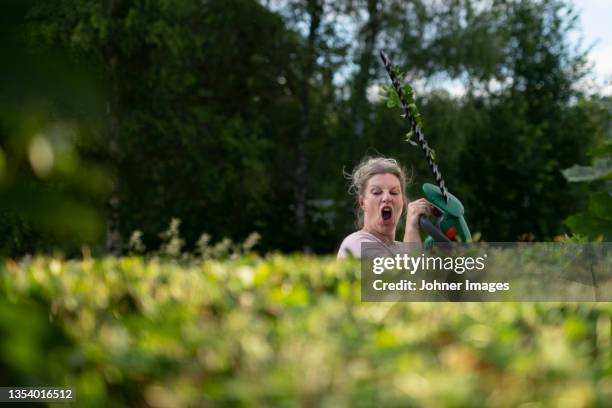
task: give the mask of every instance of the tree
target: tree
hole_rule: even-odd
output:
[[[267,210],[270,185],[272,136],[266,134],[277,110],[286,103],[284,89],[278,82],[290,65],[291,49],[295,48],[295,36],[285,30],[281,19],[253,1],[243,0],[200,2],[111,2],[110,6],[75,0],[57,0],[39,4],[31,16],[40,39],[69,48],[78,59],[92,59],[104,65],[111,114],[105,134],[109,137],[92,140],[90,154],[103,155],[118,177],[113,201],[119,212],[111,211],[107,220],[110,234],[116,229],[116,220],[121,219],[121,235],[126,236],[136,229],[142,229],[150,243],[156,243],[156,234],[164,229],[171,217],[183,219],[183,234],[193,243],[204,230],[215,236],[246,237]]]
[[[466,184],[466,203],[477,223],[476,227],[489,240],[514,240],[526,234],[533,234],[530,239],[550,238],[562,232],[561,221],[576,208],[576,198],[559,170],[583,160],[594,136],[597,125],[588,119],[584,104],[575,102],[581,97],[574,84],[585,74],[585,53],[571,50],[567,35],[575,26],[575,14],[565,2],[553,0],[534,1],[521,1],[514,4],[506,21],[509,39],[502,71],[507,73],[510,82],[487,100],[473,96],[471,103],[485,105],[488,112],[484,131],[473,129],[462,155],[463,168]]]
[[[106,112],[104,126],[80,135],[77,147],[83,160],[105,161],[114,184],[107,220],[108,249],[119,249],[119,240],[139,228],[149,249],[159,244],[158,235],[173,217],[182,219],[181,232],[190,247],[204,230],[217,239],[227,236],[238,240],[257,230],[263,237],[260,249],[331,251],[352,227],[352,198],[347,195],[342,169],[349,170],[367,153],[398,157],[415,175],[409,196],[419,197],[421,184],[432,179],[421,151],[403,142],[407,122],[367,94],[388,80],[377,54],[382,48],[407,72],[406,81],[416,85],[427,136],[450,189],[464,201],[472,230],[483,232],[486,239],[511,240],[529,231],[541,239],[561,232],[561,220],[575,211],[575,198],[558,170],[583,161],[591,135],[601,127],[573,85],[585,70],[583,55],[569,48],[567,34],[575,22],[566,2],[555,0],[503,1],[415,1],[343,0],[265,1],[263,6],[254,0],[91,2],[80,0],[40,1],[29,15],[35,42],[62,47],[80,64],[94,60],[102,69],[91,71],[104,81]],[[466,96],[454,96],[435,88],[438,80],[461,81]]]
[[[103,220],[98,202],[106,196],[108,188],[100,163],[79,155],[78,140],[97,129],[102,106],[100,87],[92,74],[93,68],[85,63],[78,65],[61,49],[43,46],[30,40],[26,16],[32,6],[31,2],[10,1],[2,3],[0,43],[9,58],[0,68],[1,93],[0,98],[0,211],[0,255],[18,256],[38,250],[52,250],[60,247],[70,254],[80,253],[82,243],[95,244],[101,237]]]

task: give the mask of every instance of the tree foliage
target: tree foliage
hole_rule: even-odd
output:
[[[251,254],[222,262],[215,260],[180,262],[131,256],[66,261],[50,257],[38,257],[18,263],[0,264],[0,361],[0,380],[18,385],[39,386],[50,384],[74,387],[79,404],[90,407],[170,406],[282,405],[437,406],[518,406],[522,404],[606,406],[610,398],[610,321],[612,309],[609,303],[586,304],[530,303],[444,303],[360,302],[359,262],[339,262],[329,257],[268,255],[265,259]]]
[[[29,12],[32,2],[7,1],[3,3],[1,15],[0,44],[8,57],[0,67],[0,233],[0,255],[49,250],[60,248],[67,251],[77,251],[83,242],[94,243],[103,238],[102,201],[109,188],[101,162],[80,157],[78,149],[79,141],[99,131],[99,113],[104,103],[100,95],[100,83],[95,79],[96,68],[83,62],[78,66],[64,49],[31,42],[24,18]]]
[[[601,134],[597,144],[588,152],[592,159],[592,165],[588,166],[576,165],[564,170],[563,174],[569,182],[589,182],[589,189],[584,193],[587,197],[586,203],[579,212],[568,217],[565,222],[573,232],[587,239],[602,239],[606,241],[612,241],[612,121],[608,120],[612,106],[609,98],[603,98],[601,102],[600,113],[609,121],[607,132]]]
[[[111,193],[90,200],[106,210],[107,231],[123,237],[123,251],[133,231],[140,230],[146,247],[155,247],[160,233],[172,218],[179,218],[187,247],[193,247],[204,231],[215,239],[242,239],[255,230],[262,235],[261,249],[334,251],[341,238],[353,229],[353,198],[347,195],[342,170],[349,170],[367,154],[395,156],[412,171],[411,199],[420,196],[420,185],[432,177],[421,152],[403,142],[408,124],[374,94],[387,80],[377,52],[384,48],[416,90],[425,133],[451,191],[463,200],[470,228],[492,241],[512,241],[525,234],[545,240],[565,231],[562,221],[581,205],[579,189],[570,187],[559,171],[576,163],[586,164],[587,150],[608,119],[596,112],[596,104],[577,91],[576,83],[587,71],[584,52],[571,47],[568,34],[577,24],[569,3],[562,0],[485,1],[334,1],[318,0],[257,2],[253,0],[113,1],[54,0],[34,3],[23,28],[34,45],[59,48],[76,64],[87,68],[101,83],[104,110],[97,125],[79,133],[75,147],[81,162],[105,162]],[[19,221],[8,218],[3,228],[15,241],[39,230],[27,217]],[[439,81],[455,81],[466,93],[456,97],[438,89]],[[63,109],[74,117],[88,96],[75,95]],[[8,253],[32,249],[2,244]]]

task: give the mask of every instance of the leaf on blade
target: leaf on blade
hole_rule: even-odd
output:
[[[412,139],[414,135],[414,133],[415,132],[411,131],[405,134],[406,138],[405,140],[414,146],[418,146],[418,144]]]

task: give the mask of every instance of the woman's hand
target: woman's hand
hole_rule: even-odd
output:
[[[406,226],[417,229],[419,228],[419,220],[420,216],[429,216],[434,206],[425,199],[426,198],[422,198],[415,201],[408,203],[407,207],[406,222]]]
[[[406,221],[406,227],[404,237],[404,242],[416,242],[420,243],[421,241],[419,230],[419,220],[421,216],[429,216],[434,206],[424,198],[422,198],[411,202],[407,204]]]

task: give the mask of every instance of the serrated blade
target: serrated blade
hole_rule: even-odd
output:
[[[440,189],[446,203],[448,203],[448,192],[442,175],[437,165],[434,160],[424,135],[417,123],[415,118],[409,108],[399,80],[395,75],[393,71],[393,66],[390,61],[385,52],[381,50],[380,55],[386,70],[399,97],[404,113],[402,116],[409,120],[412,130],[416,136],[418,143],[421,147],[432,171],[435,179]]]

